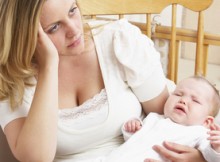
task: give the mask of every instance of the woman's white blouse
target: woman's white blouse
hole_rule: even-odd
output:
[[[100,93],[97,94],[92,98],[83,103],[83,104],[73,108],[69,108],[61,109],[59,111],[59,116],[60,124],[62,121],[62,124],[67,126],[73,129],[80,130],[81,130],[94,126],[103,122],[107,118],[108,114],[108,106],[107,95],[105,89],[102,89]]]
[[[164,75],[160,61],[160,55],[155,49],[152,41],[144,35],[141,32],[138,28],[130,24],[124,19],[115,22],[95,21],[88,22],[92,29],[93,34],[100,66],[105,86],[106,102],[102,103],[97,112],[98,115],[92,117],[98,119],[88,122],[89,115],[85,115],[77,120],[86,121],[81,123],[76,124],[74,120],[66,120],[63,118],[68,118],[68,110],[59,113],[57,151],[54,161],[59,162],[72,162],[84,159],[94,158],[103,155],[107,154],[112,150],[120,145],[123,141],[122,133],[120,128],[124,122],[133,117],[140,117],[142,113],[140,102],[147,101],[159,95],[165,87],[166,83],[166,79]],[[26,89],[25,98],[27,99],[15,112],[11,112],[9,106],[8,102],[0,102],[0,124],[3,129],[11,121],[17,118],[27,116],[34,91],[32,91],[30,87]],[[73,115],[71,110],[69,115]],[[104,114],[103,116],[99,114],[100,112]]]

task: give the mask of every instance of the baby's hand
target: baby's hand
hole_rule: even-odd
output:
[[[124,127],[125,129],[125,131],[132,133],[134,133],[140,129],[141,127],[142,126],[140,121],[135,119],[131,120],[129,120],[129,121],[125,123]]]
[[[211,136],[207,138],[209,139],[207,140],[210,140],[210,143],[212,147],[216,152],[220,153],[220,126],[216,124],[212,124],[214,125],[211,125],[210,129],[212,129],[207,133]]]

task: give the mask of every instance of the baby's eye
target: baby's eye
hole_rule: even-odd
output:
[[[51,34],[58,30],[60,24],[58,23],[56,24],[55,24],[47,31]]]
[[[180,93],[174,92],[173,95],[178,96],[182,96],[182,94]]]
[[[199,104],[200,104],[200,101],[196,99],[193,99],[193,102],[195,102]]]
[[[77,7],[72,7],[74,8],[70,9],[69,13],[70,15],[74,15],[76,11]]]

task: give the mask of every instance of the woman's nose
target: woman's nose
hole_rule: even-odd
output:
[[[76,34],[77,28],[72,19],[72,22],[70,19],[67,23],[66,32],[66,36],[67,38],[71,38],[75,36]]]
[[[71,38],[75,36],[73,35],[75,35],[73,31],[67,31],[66,36],[67,38]]]

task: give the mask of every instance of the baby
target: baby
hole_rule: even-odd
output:
[[[136,119],[131,120],[124,124],[122,129],[125,140],[127,140],[119,149],[115,151],[109,156],[107,161],[122,161],[126,160],[136,162],[143,162],[145,158],[167,161],[164,157],[161,157],[151,148],[155,145],[162,145],[164,141],[169,141],[197,148],[200,150],[206,160],[210,162],[220,162],[220,126],[214,123],[214,118],[218,113],[220,106],[220,100],[219,93],[204,77],[194,76],[183,80],[178,83],[174,92],[170,95],[165,104],[164,109],[164,115],[160,115],[155,113],[150,113],[143,121]]]

